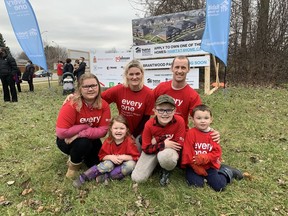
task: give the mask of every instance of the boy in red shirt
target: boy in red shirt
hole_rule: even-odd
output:
[[[186,179],[189,185],[192,185],[198,187],[203,187],[204,183],[204,179],[206,179],[209,186],[213,188],[216,191],[222,191],[226,186],[234,178],[239,180],[243,178],[242,173],[238,170],[233,168],[226,165],[221,165],[221,157],[222,153],[221,146],[216,142],[212,140],[211,135],[211,130],[210,125],[212,122],[212,113],[209,107],[205,105],[198,105],[193,109],[192,116],[192,120],[195,127],[189,130],[186,135],[183,149],[181,166],[186,168]]]
[[[179,153],[182,148],[184,142],[185,130],[185,123],[182,117],[175,114],[175,102],[173,98],[167,95],[162,95],[157,98],[155,104],[154,111],[156,116],[153,118],[151,118],[146,122],[142,136],[142,151],[141,155],[131,176],[132,180],[136,182],[142,182],[147,180],[159,162],[162,169],[163,167],[160,179],[160,185],[165,186],[169,181],[169,172],[175,168],[177,164],[179,157]]]

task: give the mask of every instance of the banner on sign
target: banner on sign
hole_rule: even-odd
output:
[[[166,69],[162,70],[146,70],[145,73],[144,84],[150,88],[153,89],[161,82],[172,80],[172,73],[169,69],[165,70]],[[187,75],[186,80],[189,85],[194,89],[199,89],[199,68],[194,68],[190,70],[190,71]]]

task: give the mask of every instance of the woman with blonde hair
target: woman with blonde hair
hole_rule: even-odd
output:
[[[69,101],[63,104],[58,115],[56,126],[56,132],[57,138],[56,142],[59,149],[65,154],[69,155],[68,166],[66,177],[71,178],[75,176],[76,172],[80,167],[83,162],[89,167],[99,163],[98,153],[102,145],[100,138],[104,137],[107,133],[111,116],[109,104],[101,98],[101,90],[98,78],[94,74],[88,73],[84,73],[80,78],[75,92]]]
[[[123,76],[124,76],[124,84],[119,84],[113,87],[108,89],[102,93],[102,98],[110,104],[114,102],[117,106],[118,112],[122,115],[127,119],[130,131],[132,135],[136,138],[142,133],[145,124],[150,117],[150,115],[154,115],[152,110],[154,106],[154,97],[153,93],[151,89],[144,85],[144,69],[141,63],[137,60],[132,60],[126,65]],[[139,150],[142,151],[138,143],[137,143]]]

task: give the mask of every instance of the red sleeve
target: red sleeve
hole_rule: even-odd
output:
[[[62,106],[59,112],[56,124],[56,127],[61,128],[67,128],[65,129],[72,127],[74,125],[75,125],[77,113],[76,109],[70,104],[70,101],[68,101]]]
[[[101,111],[102,111],[100,122],[99,121],[98,127],[91,127],[79,132],[79,137],[84,137],[92,139],[96,139],[104,137],[106,135],[109,128],[109,122],[111,118],[111,114],[109,104],[108,106],[107,102],[102,100],[102,107]]]
[[[191,133],[191,128],[186,134],[184,144],[182,151],[182,155],[181,166],[183,168],[190,164],[192,161],[193,156],[195,155],[193,147],[195,141]]]
[[[189,113],[192,117],[192,112],[195,107],[201,104],[202,104],[202,102],[199,94],[194,90],[193,89],[194,94],[192,95],[195,95],[191,97],[191,99],[189,107]]]
[[[154,115],[153,108],[154,108],[155,100],[153,91],[148,88],[149,87],[144,86],[147,90],[147,94],[150,96],[146,97],[146,99],[145,104],[146,102],[145,114],[150,116],[153,115]]]
[[[137,147],[134,139],[130,137],[128,137],[127,155],[131,155],[134,161],[137,161],[139,159],[140,155],[140,154]]]
[[[163,150],[165,146],[164,141],[165,140],[160,140],[162,141],[155,143],[157,144],[152,144],[151,142],[153,135],[153,119],[149,119],[145,125],[142,135],[142,150],[147,154],[153,154],[157,153],[162,150]]]
[[[106,155],[111,155],[110,150],[111,149],[109,145],[111,145],[110,141],[109,143],[107,138],[106,140],[105,138],[105,141],[104,141],[102,146],[99,152],[98,157],[99,155],[99,159],[101,162]]]
[[[175,129],[176,133],[174,133],[173,141],[177,142],[177,143],[181,144],[182,148],[184,144],[184,138],[186,133],[185,122],[182,117],[178,116],[175,115],[174,117],[176,120],[177,121]]]
[[[102,92],[101,95],[102,99],[103,99],[109,104],[114,102],[116,103],[117,92],[118,94],[119,92],[119,87],[123,85],[121,84],[118,85],[113,87],[112,87]]]
[[[212,146],[212,151],[208,153],[208,154],[210,161],[210,165],[215,168],[218,169],[219,169],[221,165],[221,161],[222,151],[221,147],[219,143],[213,141],[211,137],[211,139],[210,143],[213,147]]]

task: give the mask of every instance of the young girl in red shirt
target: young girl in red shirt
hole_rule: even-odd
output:
[[[135,166],[140,154],[138,150],[134,140],[130,134],[127,121],[122,115],[118,115],[111,120],[109,128],[108,137],[104,142],[100,150],[99,154],[99,158],[102,162],[97,165],[93,166],[79,176],[80,177],[73,182],[74,187],[78,188],[86,181],[90,181],[95,179],[97,183],[103,182],[108,179],[121,179],[130,174],[133,170]]]

